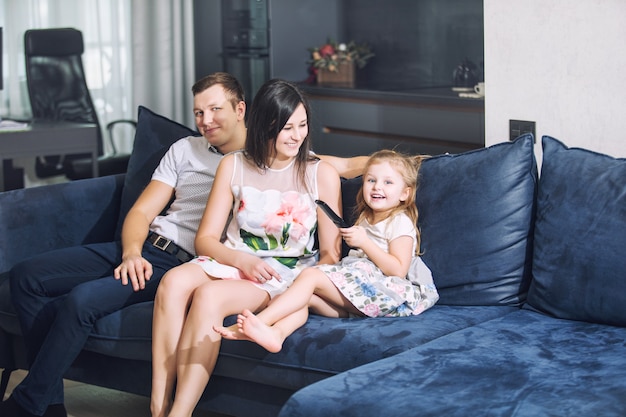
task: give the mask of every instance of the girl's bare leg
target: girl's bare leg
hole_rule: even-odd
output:
[[[348,317],[348,313],[345,309],[329,303],[317,295],[315,293],[311,298],[309,302],[309,312],[313,314],[322,316],[326,317],[337,318],[343,318]]]
[[[280,343],[274,343],[262,344],[251,338],[244,332],[243,328],[244,322],[248,317],[252,316],[256,319],[250,310],[246,309],[238,315],[237,322],[227,327],[217,326],[213,329],[220,334],[223,338],[231,340],[238,340],[255,341],[270,352],[275,353],[282,349],[282,344],[288,335],[289,335],[305,323],[308,317],[308,307],[287,316],[275,323],[275,330]],[[280,295],[270,301],[269,305],[280,297]],[[325,303],[321,298],[318,303]],[[315,294],[312,298],[319,299]]]
[[[308,305],[311,301],[318,309],[328,313],[335,317],[339,314],[358,311],[343,295],[328,278],[323,272],[315,268],[307,268],[301,273],[288,290],[278,297],[266,308],[255,316],[249,311],[244,313],[241,328],[246,336],[271,352],[279,351],[286,337],[302,325],[308,316]],[[315,293],[319,298],[312,298]],[[325,303],[326,307],[321,306]]]
[[[151,402],[150,406],[152,417],[166,417],[172,404],[174,382],[176,377],[176,351],[182,330],[187,310],[190,304],[192,295],[195,289],[208,281],[208,277],[199,266],[192,264],[184,264],[166,273],[159,284],[155,300],[153,317],[152,344],[152,368],[153,374],[152,381]]]
[[[273,325],[269,326],[264,323],[248,309],[245,309],[241,315],[238,324],[242,333],[250,340],[255,342],[270,352],[275,353],[280,351],[286,338],[305,323],[308,317],[308,307],[305,307],[281,319]]]
[[[230,340],[243,340],[250,341],[251,339],[246,336],[241,329],[242,322],[246,318],[240,313],[237,318],[237,322],[227,327],[222,326],[220,325],[213,328],[222,338]]]
[[[213,371],[220,348],[221,336],[213,330],[213,326],[221,326],[225,317],[240,312],[247,308],[257,310],[264,307],[269,300],[269,295],[264,291],[246,281],[232,280],[215,280],[201,286],[195,291],[178,347],[177,364],[178,377],[174,402],[168,417],[190,417],[206,386]]]

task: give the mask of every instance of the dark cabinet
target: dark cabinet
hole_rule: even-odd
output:
[[[391,148],[414,154],[418,153],[434,155],[444,153],[458,153],[484,147],[484,104],[482,100],[461,99],[448,92],[449,89],[441,89],[439,97],[435,92],[422,94],[416,93],[396,99],[391,94],[343,90],[343,94],[325,94],[323,87],[308,90],[312,113],[311,125],[314,150],[319,153],[345,156],[366,155],[383,148]]]

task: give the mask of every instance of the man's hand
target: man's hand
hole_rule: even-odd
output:
[[[129,281],[131,283],[134,291],[138,291],[145,288],[145,284],[151,277],[153,272],[151,264],[147,260],[140,256],[131,256],[133,257],[123,258],[121,263],[114,271],[114,278],[121,281],[123,285],[128,285]]]

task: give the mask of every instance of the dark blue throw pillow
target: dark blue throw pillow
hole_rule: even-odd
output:
[[[416,200],[419,211],[419,224],[422,235],[423,259],[431,270],[440,295],[439,304],[456,305],[520,305],[525,299],[530,279],[532,239],[537,177],[537,172],[532,135],[525,135],[512,142],[504,142],[482,149],[454,155],[439,155],[424,161],[421,168]]]
[[[150,181],[153,173],[163,156],[172,144],[181,138],[189,136],[198,136],[199,133],[181,124],[155,113],[143,106],[139,106],[137,124],[133,148],[125,178],[119,217],[116,233],[116,239],[120,237],[122,224],[127,213],[141,193]]]
[[[438,155],[422,162],[416,200],[419,211],[419,225],[422,235],[423,260],[430,268],[440,295],[439,304],[458,305],[519,305],[524,301],[530,280],[531,264],[532,233],[537,177],[532,135],[525,135],[512,142],[500,143],[487,148],[454,155]],[[356,195],[362,183],[362,177],[342,181],[343,215],[348,221],[353,222]]]
[[[528,305],[534,309],[561,318],[622,326],[626,325],[626,160],[578,148],[569,148],[554,138],[543,136],[543,159],[539,186],[534,244],[533,278],[528,297]]]

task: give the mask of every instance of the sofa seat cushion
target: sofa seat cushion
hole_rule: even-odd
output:
[[[345,417],[394,415],[399,416],[514,416],[518,417],[551,416],[626,416],[626,357],[625,353],[626,328],[557,319],[527,310],[519,311],[442,337],[393,357],[365,365],[309,386],[294,394],[281,410],[280,417],[341,415]]]
[[[543,136],[543,160],[539,188],[534,244],[533,278],[528,297],[528,305],[540,311],[562,318],[626,326],[626,159],[613,157],[578,148],[569,148],[555,138]]]
[[[19,323],[15,311],[14,307],[11,301],[12,300],[10,292],[9,272],[0,274],[0,329],[1,329],[11,334],[21,334]]]
[[[366,363],[391,356],[455,331],[516,311],[515,307],[486,307],[436,306],[420,315],[406,318],[379,318],[335,319],[312,315],[306,325],[287,338],[282,351],[276,354],[269,353],[254,343],[226,340],[222,343],[221,354],[215,371],[216,375],[236,376],[243,379],[292,389],[296,389],[321,379]],[[99,320],[86,345],[87,350],[123,358],[149,361],[151,348],[152,301],[124,308]],[[229,317],[227,323],[234,323],[234,317]]]

